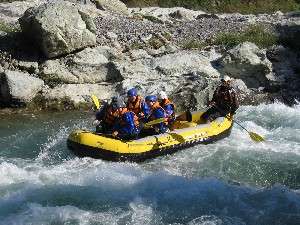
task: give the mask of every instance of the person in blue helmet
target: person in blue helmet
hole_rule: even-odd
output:
[[[156,119],[165,118],[165,122],[162,122],[153,126],[152,133],[156,134],[163,133],[167,132],[169,130],[168,128],[167,117],[165,111],[160,105],[158,101],[157,96],[153,95],[148,95],[150,96],[146,96],[145,100],[150,109],[148,114],[148,122],[149,122]]]
[[[132,88],[128,90],[127,93],[128,100],[126,105],[128,110],[134,112],[142,122],[143,121],[145,120],[145,113],[146,115],[149,110],[149,109],[148,105],[145,102],[143,98],[139,95],[138,96],[138,92],[136,88]]]
[[[135,114],[135,113],[131,111],[126,111],[128,112],[123,113],[121,117],[120,117],[118,121],[113,128],[113,133],[111,134],[119,139],[126,140],[128,140],[137,139],[140,132],[140,130],[138,118]]]

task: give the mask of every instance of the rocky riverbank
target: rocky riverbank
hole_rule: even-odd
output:
[[[155,94],[160,90],[165,90],[178,105],[179,109],[189,107],[196,109],[203,108],[210,98],[221,77],[227,74],[234,78],[233,84],[239,92],[242,104],[255,104],[278,100],[292,105],[300,96],[300,72],[299,46],[297,39],[300,35],[300,13],[281,13],[253,15],[229,14],[213,14],[181,8],[128,8],[122,2],[116,1],[108,2],[99,0],[85,4],[78,2],[56,1],[29,0],[24,2],[0,3],[0,62],[0,103],[2,107],[26,107],[30,109],[71,109],[89,106],[91,93],[102,99],[108,99],[114,95],[124,95],[129,87],[137,87],[142,94]],[[254,26],[260,26],[265,32],[262,36],[270,34],[277,38],[275,45],[264,46],[246,41],[232,45],[216,42],[220,35],[241,33]]]

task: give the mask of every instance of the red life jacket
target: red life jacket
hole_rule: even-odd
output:
[[[127,113],[127,108],[121,108],[121,111],[120,109],[114,110],[113,110],[112,106],[109,106],[107,109],[107,110],[105,114],[104,122],[110,125],[113,125],[120,116],[124,114],[126,111]]]

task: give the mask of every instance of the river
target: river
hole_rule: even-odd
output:
[[[280,103],[264,105],[252,106],[243,106],[238,111],[236,117],[246,128],[264,136],[267,141],[262,143],[254,143],[245,131],[235,125],[230,136],[213,144],[195,146],[170,155],[157,158],[140,164],[132,163],[116,163],[88,158],[79,158],[73,155],[66,146],[66,139],[71,131],[78,128],[92,129],[92,115],[87,112],[72,112],[0,115],[0,225],[44,225],[72,224],[88,225],[101,224],[172,225],[186,224],[191,225],[238,225],[242,224],[265,225],[300,225],[300,105],[289,107]]]

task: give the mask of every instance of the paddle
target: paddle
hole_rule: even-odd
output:
[[[98,110],[100,107],[100,103],[97,97],[98,96],[92,95],[91,94],[91,98],[93,102],[96,109]]]
[[[238,125],[247,132],[248,132],[249,135],[252,140],[256,142],[261,142],[266,140],[261,136],[254,132],[249,131],[239,123],[235,120],[232,121]],[[226,117],[226,118],[230,119],[227,117]]]
[[[238,122],[232,118],[228,117],[230,116],[224,116],[228,119],[231,120],[238,125],[247,132],[252,140],[256,142],[261,142],[266,140],[263,137],[256,133],[251,131],[249,131]],[[214,106],[218,111],[224,115],[225,113],[225,112],[215,105]]]
[[[165,118],[158,118],[160,119],[156,119],[151,121],[144,124],[142,125],[146,128],[148,128],[152,126],[160,123],[165,121]]]

